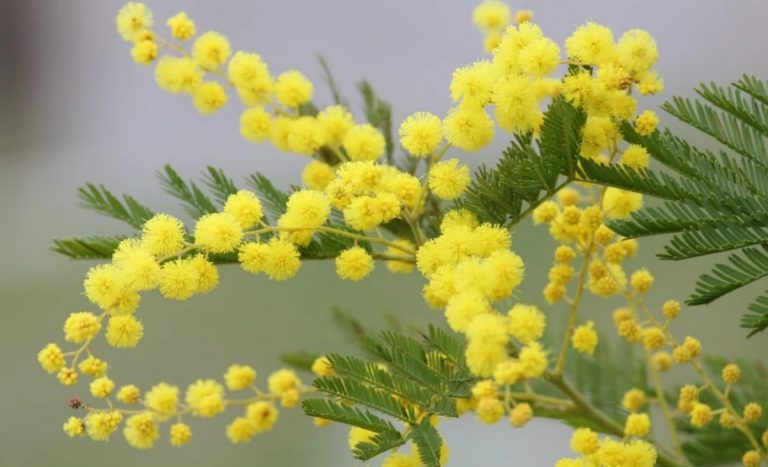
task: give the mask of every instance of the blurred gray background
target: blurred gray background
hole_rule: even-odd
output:
[[[51,237],[126,232],[122,225],[76,208],[75,188],[87,181],[103,183],[117,192],[128,192],[157,209],[183,214],[155,183],[155,171],[170,162],[185,176],[196,176],[208,163],[243,176],[258,169],[283,186],[298,182],[305,158],[277,152],[267,145],[252,146],[238,135],[239,105],[234,101],[215,117],[199,117],[188,98],[163,94],[154,84],[152,69],[132,64],[128,46],[114,31],[114,17],[122,2],[115,0],[6,0],[0,3],[0,242],[4,247],[0,277],[3,319],[0,326],[0,466],[82,466],[183,465],[358,466],[346,449],[346,431],[339,426],[316,430],[298,411],[284,412],[274,432],[255,439],[250,445],[230,446],[223,433],[228,416],[193,424],[193,444],[180,450],[165,444],[144,453],[128,448],[118,433],[109,444],[67,439],[59,427],[70,413],[65,401],[88,390],[83,386],[65,389],[38,368],[34,354],[51,339],[59,337],[67,313],[91,307],[80,294],[82,278],[90,263],[69,261],[49,251]],[[315,54],[323,53],[355,106],[354,85],[362,77],[369,79],[380,94],[392,102],[396,121],[417,110],[445,113],[450,104],[448,86],[453,69],[483,56],[481,35],[470,22],[475,1],[399,0],[377,1],[344,0],[220,1],[150,0],[160,28],[168,16],[185,9],[203,31],[210,28],[227,34],[234,48],[260,52],[274,73],[297,67],[316,82],[316,102],[329,103]],[[384,314],[393,313],[404,323],[420,325],[442,319],[421,302],[419,281],[378,271],[363,284],[342,283],[334,277],[331,264],[305,264],[297,279],[282,284],[247,276],[233,267],[222,271],[222,284],[214,293],[182,303],[167,303],[147,295],[139,312],[147,331],[141,345],[131,352],[99,351],[113,366],[113,378],[145,386],[163,380],[183,385],[200,376],[218,377],[231,362],[251,363],[264,375],[280,366],[277,355],[286,350],[345,351],[351,348],[330,318],[330,305],[345,307],[373,328],[385,326]],[[618,35],[628,28],[643,27],[657,38],[661,55],[659,67],[667,86],[663,97],[641,100],[641,108],[655,108],[665,96],[688,95],[698,81],[732,81],[745,72],[768,76],[766,57],[768,2],[712,0],[555,1],[517,2],[512,8],[532,8],[545,33],[561,43],[579,23],[591,19],[611,26]],[[456,466],[549,465],[567,452],[568,428],[554,421],[536,421],[524,430],[513,430],[504,423],[490,428],[469,419],[442,425]],[[754,288],[707,307],[686,310],[677,327],[702,338],[706,351],[726,355],[765,356],[766,335],[746,341],[737,323],[747,301],[759,291]],[[669,297],[684,298],[704,263],[660,264],[653,256],[662,243],[655,240],[642,243],[643,257],[634,263],[650,266],[658,279],[652,303],[658,305]],[[539,303],[553,246],[540,231],[524,224],[513,239],[529,265],[520,299]],[[462,156],[469,164],[492,163],[506,143],[503,136],[480,154]],[[584,318],[606,321],[612,304],[590,300]],[[549,309],[550,320],[558,321],[560,308]],[[663,125],[676,126],[663,116]]]

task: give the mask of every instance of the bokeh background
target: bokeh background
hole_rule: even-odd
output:
[[[128,47],[114,31],[114,17],[121,0],[4,0],[0,5],[0,222],[2,316],[0,338],[0,466],[147,466],[177,464],[191,466],[348,466],[359,465],[346,450],[346,432],[340,425],[318,430],[296,410],[283,413],[275,431],[246,445],[230,446],[224,435],[226,416],[193,424],[194,442],[183,450],[160,445],[147,452],[132,450],[117,434],[109,444],[67,439],[60,427],[70,412],[65,401],[88,390],[83,386],[65,389],[36,366],[35,352],[52,338],[59,339],[62,322],[69,312],[90,308],[80,291],[83,275],[91,263],[70,261],[48,250],[51,237],[126,232],[122,225],[77,208],[75,188],[87,181],[104,183],[116,192],[128,192],[157,209],[183,214],[155,183],[155,171],[168,162],[186,176],[195,176],[210,163],[240,178],[258,169],[282,186],[297,182],[306,158],[247,143],[238,134],[239,105],[235,101],[214,117],[197,116],[188,98],[163,94],[153,83],[152,69],[132,64]],[[316,83],[316,102],[330,102],[315,55],[323,52],[356,109],[355,82],[366,77],[393,104],[395,121],[419,109],[443,114],[450,105],[448,86],[453,69],[483,56],[481,37],[470,21],[475,1],[399,0],[377,1],[344,0],[216,1],[150,0],[159,24],[183,8],[197,21],[199,30],[215,29],[228,35],[234,48],[260,52],[275,73],[297,67]],[[140,346],[131,352],[99,351],[115,367],[111,374],[118,382],[147,386],[161,380],[183,385],[198,377],[218,377],[231,362],[251,363],[264,375],[280,366],[277,355],[288,350],[345,351],[352,347],[330,318],[330,306],[338,304],[374,329],[386,326],[385,314],[392,314],[405,324],[420,326],[440,319],[423,304],[417,277],[393,277],[380,270],[360,285],[337,281],[331,264],[306,264],[296,279],[282,284],[247,276],[233,267],[222,271],[222,285],[213,293],[182,303],[169,303],[148,295],[140,312],[147,332]],[[666,82],[665,96],[641,100],[641,107],[655,109],[664,97],[692,94],[691,88],[700,81],[730,82],[746,72],[768,77],[766,58],[768,3],[763,0],[653,0],[564,2],[549,0],[514,3],[513,8],[532,8],[545,33],[561,43],[582,21],[590,19],[612,26],[617,34],[634,27],[646,28],[658,40],[661,57],[658,67]],[[513,430],[504,423],[490,428],[468,419],[442,425],[456,466],[549,465],[566,453],[570,428],[554,421],[536,420],[523,430]],[[758,291],[753,288],[710,306],[687,310],[676,327],[701,337],[707,352],[763,358],[768,348],[764,334],[747,341],[737,322],[748,299]],[[553,246],[542,230],[523,224],[515,234],[515,244],[528,263],[528,276],[519,298],[538,304]],[[638,264],[650,266],[658,278],[652,302],[658,304],[671,297],[684,298],[704,263],[662,264],[653,257],[661,242],[645,240]],[[460,156],[472,166],[493,162],[506,142],[502,134],[482,153]],[[613,304],[589,301],[584,317],[605,322]],[[565,316],[562,308],[548,308],[551,322]],[[676,127],[675,121],[663,116],[663,125]],[[710,142],[688,132],[703,146]]]

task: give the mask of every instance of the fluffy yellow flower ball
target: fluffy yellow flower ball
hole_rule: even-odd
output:
[[[580,26],[571,36],[567,38],[565,43],[569,58],[579,61],[586,64],[600,65],[612,61],[616,55],[616,50],[613,38],[613,32],[607,27],[593,22],[589,22]]]
[[[245,110],[241,115],[240,120],[240,134],[247,140],[256,143],[262,142],[269,137],[271,129],[271,115],[262,107],[253,107]]]
[[[61,370],[65,364],[65,360],[62,349],[55,343],[50,343],[38,353],[38,361],[44,370],[49,373],[55,373]]]
[[[126,421],[126,425],[123,432],[128,444],[138,449],[146,449],[151,448],[159,437],[159,429],[152,412],[145,412],[129,417]]]
[[[589,320],[586,324],[578,326],[574,331],[572,338],[573,347],[578,351],[589,355],[593,354],[598,342],[598,335],[594,328],[594,322]]]
[[[173,37],[182,41],[186,41],[196,34],[196,27],[194,21],[189,18],[186,12],[182,11],[167,20],[166,24],[169,28]]]
[[[646,149],[640,145],[630,144],[624,151],[621,156],[621,163],[630,167],[636,170],[648,168],[650,157]]]
[[[448,114],[443,121],[443,132],[447,141],[453,145],[468,152],[475,152],[489,144],[493,138],[495,131],[494,122],[480,105],[463,104],[450,110]]]
[[[100,377],[93,380],[90,384],[89,388],[91,393],[94,397],[101,398],[105,398],[109,396],[112,392],[114,388],[115,384],[112,380],[107,377]]]
[[[70,342],[78,344],[82,343],[96,335],[101,328],[100,320],[97,316],[89,312],[77,312],[69,315],[64,325],[65,339]]]
[[[254,422],[245,417],[236,417],[227,427],[227,436],[233,444],[249,442],[256,433],[256,428]]]
[[[649,433],[651,426],[650,417],[644,413],[633,413],[628,416],[625,424],[624,431],[625,436],[630,436],[643,437]]]
[[[289,391],[298,389],[302,383],[294,371],[287,369],[282,369],[272,373],[268,378],[268,385],[270,393],[278,395],[281,395]]]
[[[477,401],[477,405],[475,411],[479,420],[486,424],[493,424],[500,420],[504,413],[504,407],[502,402],[496,397],[482,397]]]
[[[251,404],[246,408],[246,417],[253,425],[255,435],[256,434],[266,432],[271,430],[278,419],[279,415],[278,409],[271,403],[264,401],[258,401]]]
[[[300,105],[310,101],[313,93],[313,85],[309,79],[299,71],[294,70],[290,70],[280,74],[276,80],[274,89],[277,100],[283,105],[288,108],[298,108]]]
[[[236,193],[229,196],[226,201],[223,208],[223,212],[234,217],[243,229],[247,229],[256,225],[262,219],[263,212],[260,200],[256,196],[253,192],[246,190],[241,190]]]
[[[166,55],[159,59],[155,69],[155,79],[158,86],[164,91],[176,94],[183,93],[192,93],[202,81],[203,74],[195,62],[195,61],[187,57],[177,57]]]
[[[147,407],[153,410],[158,416],[160,420],[167,420],[177,413],[179,397],[179,389],[175,386],[170,385],[166,383],[159,383],[151,388],[146,394],[144,401]]]
[[[98,377],[104,376],[109,365],[104,361],[92,355],[90,355],[84,359],[79,363],[78,368],[80,371],[82,373],[89,376]]]
[[[137,403],[140,399],[141,393],[138,387],[134,385],[126,385],[121,387],[118,391],[116,395],[117,400],[123,403],[128,404],[133,404]]]
[[[341,145],[347,133],[355,124],[352,114],[344,107],[340,105],[336,105],[327,107],[317,115],[317,119],[324,130],[326,138],[326,144],[333,147],[337,147]]]
[[[208,70],[214,70],[218,68],[227,61],[231,54],[230,44],[227,38],[218,32],[210,31],[203,34],[197,38],[192,47],[192,56],[199,66]]]
[[[86,431],[90,438],[95,441],[107,441],[112,433],[116,431],[122,421],[123,417],[121,413],[115,410],[105,412],[90,412],[85,418],[85,423]]]
[[[432,167],[429,173],[429,178],[428,182],[430,190],[437,196],[442,199],[450,200],[459,197],[464,191],[469,184],[471,180],[468,167],[462,164],[460,165],[458,159],[452,159],[447,161],[439,162]]]
[[[640,209],[643,205],[643,198],[641,194],[623,190],[618,188],[610,187],[605,190],[602,205],[606,217],[613,219],[624,219],[629,217],[631,213]]]
[[[504,29],[510,22],[511,16],[511,12],[506,3],[498,0],[484,0],[481,4],[476,7],[473,12],[473,21],[478,28],[487,33],[498,32]]]
[[[546,371],[548,363],[547,353],[538,342],[531,342],[524,347],[520,352],[518,357],[522,365],[523,375],[526,378],[536,378],[541,376]]]
[[[531,406],[527,403],[519,403],[510,411],[510,422],[514,428],[518,428],[522,427],[528,423],[533,416],[533,411]]]
[[[374,267],[374,261],[372,256],[364,249],[358,246],[354,246],[340,253],[335,261],[337,275],[342,278],[353,281],[357,281],[361,280],[370,274]]]
[[[84,436],[85,432],[85,424],[83,419],[76,417],[70,416],[63,426],[63,431],[71,438]]]
[[[493,90],[496,80],[496,76],[492,63],[486,60],[481,60],[470,65],[458,68],[453,73],[450,85],[451,98],[455,101],[461,100],[463,104],[481,106],[488,104],[491,100]]]
[[[223,398],[224,394],[224,387],[219,383],[211,379],[206,379],[202,380],[198,380],[190,385],[186,391],[185,400],[192,410],[192,414],[204,417],[212,417],[224,411],[225,407]]]
[[[170,441],[171,445],[176,446],[181,446],[185,445],[190,441],[192,434],[191,428],[187,424],[179,422],[174,424],[170,428]]]
[[[702,403],[694,403],[693,407],[689,415],[691,424],[696,427],[700,428],[706,425],[711,421],[713,416],[711,408],[707,405]]]
[[[201,115],[211,115],[226,105],[228,98],[227,94],[222,85],[216,82],[203,82],[193,90],[192,94],[194,106]]]
[[[635,129],[639,134],[644,136],[649,135],[655,131],[657,126],[659,122],[659,118],[654,111],[646,110],[637,117],[635,121]]]
[[[256,371],[251,366],[243,365],[231,365],[228,369],[224,376],[226,385],[229,390],[243,390],[249,388],[253,383],[256,377]]]
[[[509,325],[509,331],[511,335],[520,341],[525,344],[540,339],[543,335],[546,324],[546,317],[542,311],[537,307],[533,305],[516,304],[508,311]]]
[[[722,370],[722,378],[725,383],[730,384],[734,384],[738,382],[741,376],[741,371],[738,365],[731,363],[724,366]]]
[[[222,213],[213,213],[205,215],[198,220],[194,230],[195,243],[203,249],[212,253],[227,253],[235,250],[243,239],[243,233],[241,225],[238,219],[230,213],[224,212]]]
[[[142,323],[131,315],[124,315],[122,316],[112,316],[109,320],[105,336],[108,343],[114,347],[123,348],[130,348],[135,347],[143,336],[144,330]]]
[[[237,51],[229,62],[227,70],[227,75],[230,81],[237,91],[240,99],[244,105],[249,107],[267,104],[272,97],[272,93],[274,88],[274,81],[269,71],[267,64],[262,60],[261,56],[257,54]]]
[[[143,248],[153,255],[160,256],[170,255],[175,253],[183,247],[184,241],[184,229],[181,221],[171,216],[164,214],[156,214],[143,225],[143,234],[141,238]]]
[[[404,149],[414,156],[419,157],[427,157],[435,153],[439,146],[442,140],[441,120],[436,116],[427,112],[418,112],[404,119],[399,128],[400,141]]]
[[[321,161],[313,160],[305,167],[302,173],[302,183],[308,188],[312,190],[323,190],[333,181],[336,175],[333,167]]]
[[[570,446],[571,450],[577,453],[585,455],[590,455],[595,453],[599,449],[600,445],[598,435],[589,428],[580,428],[575,430],[570,441]]]
[[[158,50],[157,44],[151,40],[143,40],[135,43],[131,50],[131,56],[135,63],[144,65],[152,63],[157,58]]]
[[[133,42],[142,35],[145,31],[150,29],[154,23],[152,13],[146,5],[142,3],[132,2],[127,2],[119,11],[116,18],[116,26],[119,33],[124,40],[128,42]]]
[[[376,128],[369,124],[365,124],[355,126],[349,129],[343,139],[343,146],[352,161],[374,161],[383,155],[386,147],[386,142],[382,134]]]
[[[315,359],[311,367],[311,371],[317,376],[329,376],[335,374],[330,361],[327,356],[320,356]]]

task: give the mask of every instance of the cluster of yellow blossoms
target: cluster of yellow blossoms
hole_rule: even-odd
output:
[[[568,302],[570,311],[562,346],[556,354],[542,343],[547,317],[535,304],[507,303],[524,277],[524,262],[513,252],[508,228],[481,222],[468,210],[454,209],[442,214],[438,233],[432,237],[426,221],[427,203],[458,199],[471,182],[469,169],[457,159],[443,159],[452,147],[474,153],[492,142],[496,125],[513,134],[539,133],[546,99],[561,96],[587,113],[581,144],[581,155],[605,163],[618,162],[635,171],[649,164],[647,149],[632,144],[621,149],[620,123],[632,121],[637,132],[644,135],[654,132],[659,120],[651,110],[638,114],[632,90],[643,96],[660,92],[664,85],[653,67],[658,57],[655,41],[645,30],[629,30],[615,42],[610,28],[590,22],[579,27],[565,42],[566,54],[533,23],[530,11],[512,12],[499,0],[486,0],[475,10],[474,21],[486,35],[486,49],[492,56],[455,70],[449,90],[455,105],[443,118],[423,111],[408,116],[399,127],[399,144],[411,156],[426,163],[422,177],[379,162],[386,150],[386,139],[376,127],[357,123],[347,108],[338,104],[317,110],[312,102],[313,84],[298,71],[290,70],[273,77],[258,53],[232,52],[228,39],[215,31],[198,35],[195,23],[183,11],[167,20],[171,41],[154,32],[152,12],[142,3],[127,3],[115,19],[121,37],[132,44],[131,55],[138,64],[155,64],[156,84],[167,92],[189,94],[200,113],[209,115],[228,103],[228,89],[234,89],[245,108],[240,120],[240,133],[251,142],[269,141],[279,149],[312,157],[302,176],[304,188],[290,194],[283,214],[270,226],[255,193],[244,190],[231,194],[221,210],[199,218],[189,233],[179,219],[161,213],[145,222],[140,236],[122,241],[108,264],[92,267],[84,282],[86,298],[102,312],[73,312],[64,323],[64,340],[77,346],[69,352],[52,342],[37,354],[41,366],[65,385],[76,385],[80,374],[92,377],[89,393],[107,404],[103,409],[73,399],[70,405],[88,409],[85,418],[71,417],[63,428],[72,437],[88,434],[93,440],[106,440],[122,424],[127,442],[138,448],[151,447],[159,437],[159,423],[174,421],[169,430],[171,445],[184,445],[192,434],[183,416],[213,417],[236,405],[246,410],[228,425],[227,436],[236,444],[271,429],[278,417],[277,405],[294,408],[308,389],[290,369],[270,374],[266,393],[255,385],[256,373],[250,366],[233,365],[226,371],[223,384],[209,378],[190,384],[181,403],[179,387],[161,382],[143,393],[134,385],[117,386],[107,375],[108,365],[92,353],[92,344],[103,328],[107,343],[117,348],[135,347],[145,332],[135,315],[142,293],[157,289],[166,299],[182,300],[210,291],[219,284],[215,256],[233,253],[244,271],[282,281],[298,274],[303,249],[323,234],[347,240],[350,246],[335,257],[337,275],[356,282],[371,274],[375,260],[385,261],[390,272],[409,273],[416,267],[427,281],[422,293],[429,306],[443,310],[450,329],[467,336],[466,363],[478,380],[469,399],[458,401],[461,413],[471,409],[484,423],[495,423],[507,414],[513,427],[523,427],[534,415],[534,407],[586,410],[584,404],[562,378],[570,348],[591,356],[599,343],[594,321],[579,322],[579,306],[586,290],[600,297],[625,296],[628,305],[613,314],[619,336],[644,347],[657,391],[656,399],[669,425],[676,454],[682,456],[680,441],[658,375],[676,364],[691,364],[701,376],[703,386],[684,386],[677,411],[688,415],[693,426],[704,426],[719,412],[721,425],[742,431],[755,448],[744,455],[744,465],[757,466],[765,452],[747,425],[761,417],[761,406],[752,402],[738,412],[728,399],[729,388],[739,380],[739,368],[732,364],[723,369],[724,390],[711,381],[698,360],[702,345],[692,336],[678,342],[668,328],[681,309],[673,299],[664,304],[660,321],[642,301],[654,283],[650,272],[640,268],[627,277],[622,264],[639,249],[635,240],[617,238],[603,221],[625,218],[644,204],[640,194],[589,186],[560,188],[556,199],[532,206],[534,223],[547,225],[558,245],[543,296],[548,303]],[[596,415],[607,431],[624,439],[602,438],[585,427],[575,431],[570,446],[582,459],[560,459],[557,466],[650,466],[666,455],[652,445],[650,413],[642,412],[649,400],[643,391],[629,387],[622,404],[628,414],[624,427],[614,427]],[[421,466],[417,453],[394,452],[383,462],[386,467]],[[561,399],[532,392],[530,380],[550,381],[571,399]],[[386,225],[396,220],[411,228],[406,236],[385,236]],[[715,410],[699,401],[699,391],[710,390],[723,406]],[[354,427],[348,436],[351,448],[374,434]],[[312,367],[316,375],[330,375],[333,370],[322,357]],[[253,392],[244,399],[230,399],[225,390]],[[566,76],[555,76],[561,64],[570,67]]]
[[[685,416],[693,427],[701,428],[711,422],[715,414],[720,414],[721,427],[740,430],[755,448],[744,454],[743,463],[747,466],[759,466],[762,446],[747,424],[760,420],[763,408],[756,402],[749,402],[739,411],[728,397],[731,387],[738,382],[741,372],[737,364],[727,364],[722,371],[723,388],[710,377],[698,359],[702,353],[701,342],[690,335],[679,341],[671,332],[670,324],[681,312],[681,304],[675,300],[666,300],[659,313],[653,313],[644,302],[644,297],[652,288],[654,279],[650,272],[642,267],[627,277],[622,264],[637,253],[638,247],[636,240],[619,238],[602,223],[604,218],[624,218],[642,205],[641,196],[631,193],[611,194],[612,188],[604,189],[586,185],[582,189],[566,188],[558,192],[557,201],[545,201],[533,213],[534,223],[549,224],[550,234],[559,244],[555,251],[555,263],[549,271],[549,282],[543,290],[544,298],[551,304],[565,300],[570,306],[568,328],[555,372],[565,364],[568,344],[577,351],[591,355],[598,344],[598,336],[591,321],[579,325],[577,321],[582,297],[586,290],[599,297],[622,296],[628,305],[614,310],[613,321],[620,337],[643,348],[656,392],[652,400],[662,411],[676,451],[681,454],[681,443],[675,423],[675,417]],[[585,456],[581,460],[563,459],[557,466],[622,465],[653,465],[652,463],[626,460],[621,463],[608,461],[613,452],[619,452],[618,444],[610,440],[599,443],[595,434],[581,428],[573,435],[572,446],[574,451]],[[651,414],[642,411],[650,401],[643,390],[631,388],[623,395],[622,406],[628,413],[623,429],[624,439],[649,438],[651,431]],[[693,366],[701,380],[701,386],[687,385],[681,388],[676,411],[669,407],[659,374],[671,370],[675,364]],[[639,459],[647,449],[631,441],[622,451]],[[699,393],[708,390],[721,406],[716,410],[699,400]],[[625,197],[624,209],[616,209],[616,198],[611,196]],[[567,286],[576,279],[573,295],[568,295]],[[636,147],[630,146],[622,156],[621,163],[627,164],[624,155]],[[572,266],[578,259],[582,263],[578,271]],[[763,436],[763,445],[768,438],[767,432]],[[617,156],[618,149],[609,157]]]

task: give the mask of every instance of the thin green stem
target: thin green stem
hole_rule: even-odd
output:
[[[554,371],[555,375],[562,375],[564,370],[568,351],[575,328],[580,303],[584,293],[585,285],[593,249],[593,243],[590,238],[590,242],[585,251],[578,278],[576,293],[571,304],[567,326],[561,346],[557,362]]]
[[[405,253],[410,255],[414,255],[415,251],[400,244],[379,238],[362,235],[347,231],[330,227],[322,226],[315,228],[290,228],[266,226],[265,228],[244,232],[244,235],[251,236],[256,236],[264,233],[273,232],[296,232],[309,230],[328,233],[371,243],[381,244]]]
[[[574,388],[564,379],[563,375],[559,375],[547,372],[543,377],[555,386],[569,398],[575,404],[575,412],[596,423],[602,427],[608,433],[620,437],[624,436],[624,428],[603,412],[591,404]],[[647,441],[656,445],[658,454],[658,464],[664,467],[682,467],[686,464],[681,464],[668,454],[662,450],[654,440],[650,437],[646,437]]]
[[[556,186],[544,196],[538,200],[532,203],[523,211],[521,213],[517,219],[507,225],[507,229],[510,230],[517,226],[523,219],[526,219],[529,214],[544,202],[548,200],[553,196],[557,194],[560,190],[564,188],[574,181],[573,179],[567,179],[567,180]]]

